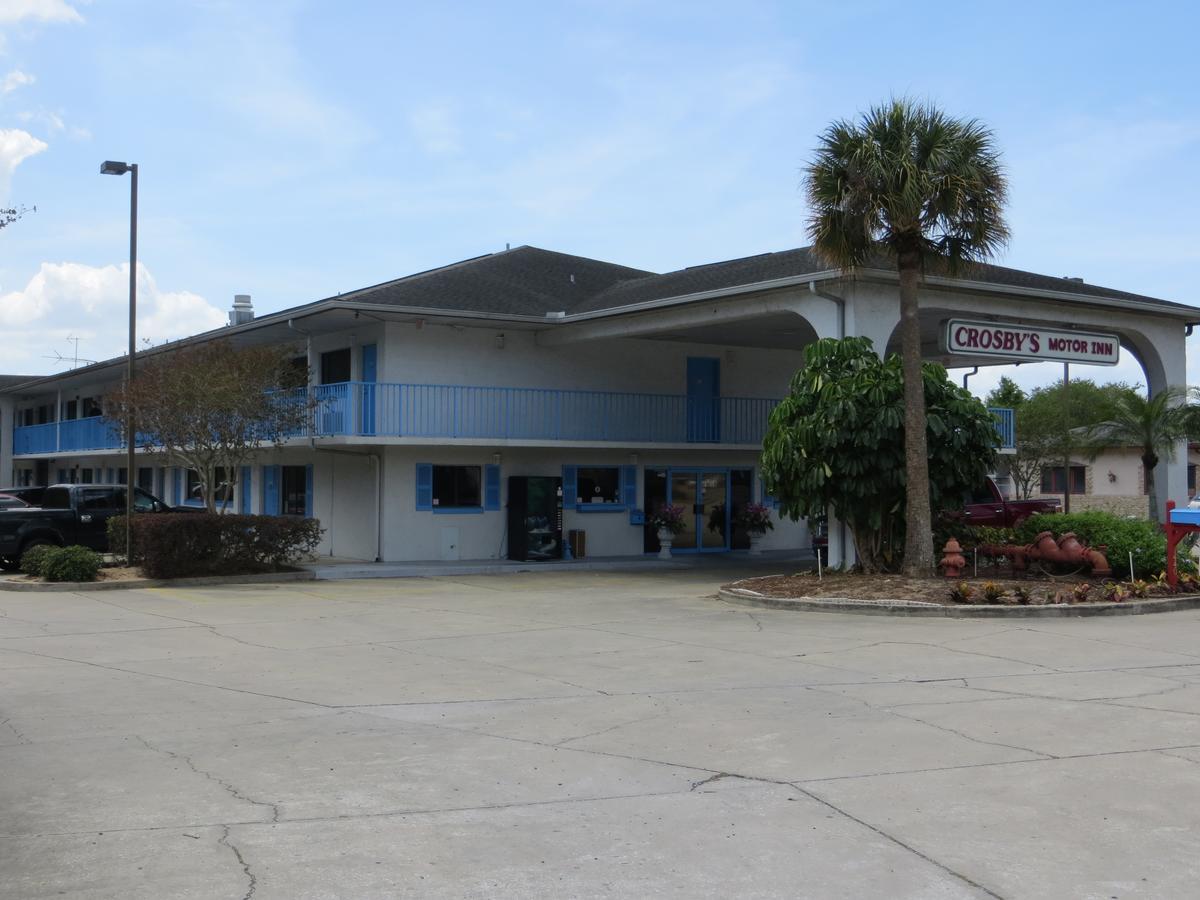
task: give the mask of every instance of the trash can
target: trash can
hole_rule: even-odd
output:
[[[572,557],[576,559],[583,559],[586,555],[586,534],[585,530],[579,529],[570,529],[568,532],[568,541]]]

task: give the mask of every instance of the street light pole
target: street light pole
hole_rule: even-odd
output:
[[[101,174],[122,175],[129,171],[131,175],[129,290],[127,373],[127,399],[134,377],[134,361],[136,346],[136,302],[138,165],[112,161],[105,161],[100,168]],[[126,511],[126,564],[132,560],[132,521],[134,508],[135,472],[135,443],[136,431],[133,407],[126,409]]]

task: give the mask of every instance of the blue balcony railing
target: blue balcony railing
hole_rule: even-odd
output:
[[[1015,450],[1015,411],[1010,408],[989,408],[989,412],[996,418],[996,427],[999,438],[999,450]]]
[[[279,402],[309,407],[306,424],[292,433],[292,437],[368,436],[424,438],[669,443],[759,444],[765,432],[768,417],[778,400],[766,398],[729,398],[694,400],[682,395],[413,384],[349,382],[279,393]],[[122,448],[122,438],[106,419],[98,417],[14,428],[14,455]]]

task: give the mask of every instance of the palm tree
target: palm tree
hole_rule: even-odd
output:
[[[1088,446],[1094,457],[1097,450],[1107,447],[1135,447],[1139,449],[1145,474],[1146,488],[1150,498],[1151,518],[1159,522],[1163,511],[1159,506],[1154,471],[1161,459],[1172,460],[1179,442],[1200,437],[1200,424],[1197,407],[1185,404],[1192,391],[1182,387],[1170,386],[1147,398],[1134,391],[1129,391],[1116,400],[1111,419],[1093,426],[1087,433]]]
[[[918,313],[918,286],[925,269],[937,266],[952,271],[960,264],[989,258],[1007,242],[1009,233],[1002,214],[1008,188],[991,132],[976,120],[953,119],[934,107],[902,98],[870,109],[856,122],[836,121],[821,135],[815,158],[805,170],[805,188],[810,209],[808,231],[815,252],[832,264],[848,270],[883,255],[897,268],[899,277],[906,447],[906,538],[904,572],[926,576],[934,564],[928,470],[926,424]]]

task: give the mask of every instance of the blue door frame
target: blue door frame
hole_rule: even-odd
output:
[[[697,479],[697,501],[702,505],[704,501],[702,476],[706,473],[723,474],[725,478],[725,495],[724,500],[725,514],[724,545],[717,547],[702,547],[703,529],[707,523],[699,521],[701,516],[693,514],[698,522],[696,533],[696,545],[691,547],[682,547],[676,544],[672,548],[672,553],[720,553],[729,552],[731,537],[731,468],[713,467],[666,467],[667,487],[667,504],[673,504],[672,489],[672,474],[677,473],[695,475]]]

